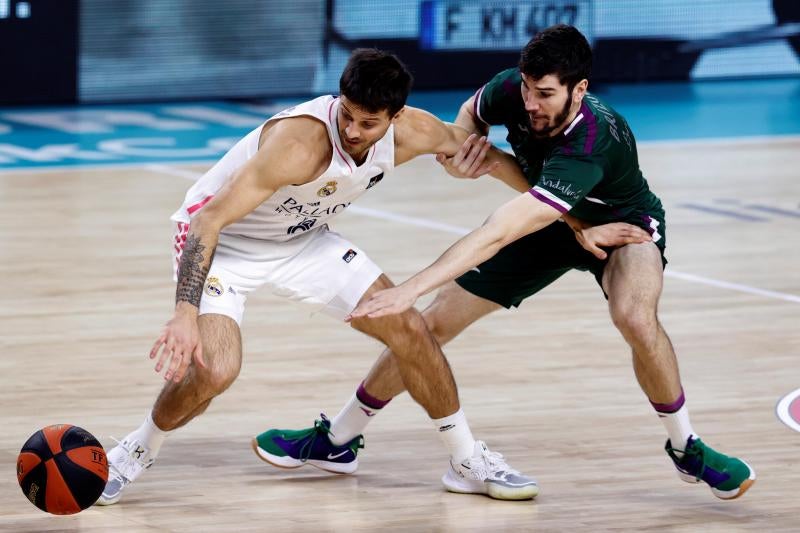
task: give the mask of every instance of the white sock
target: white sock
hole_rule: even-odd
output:
[[[362,434],[364,430],[374,415],[378,413],[380,409],[371,408],[359,401],[355,393],[348,402],[334,418],[331,423],[331,433],[329,437],[333,445],[342,446],[357,436]]]
[[[331,423],[331,432],[330,439],[333,444],[339,446],[344,445],[363,433],[366,427],[373,417],[379,413],[389,400],[384,401],[373,397],[367,392],[363,382],[348,402],[334,418]]]
[[[475,442],[464,413],[460,408],[456,413],[440,419],[433,420],[441,438],[451,457],[454,462],[460,463],[473,455]]]
[[[668,433],[672,447],[678,450],[683,450],[689,438],[697,436],[692,427],[689,417],[688,409],[684,403],[677,411],[670,413],[658,412],[658,415]],[[683,454],[681,452],[675,451],[676,456],[680,458]]]
[[[149,449],[149,458],[154,459],[158,454],[161,446],[166,438],[171,432],[162,430],[157,427],[153,421],[152,416],[152,412],[150,412],[140,427],[127,436],[125,440],[135,440],[144,446]]]

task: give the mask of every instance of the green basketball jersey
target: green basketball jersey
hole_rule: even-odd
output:
[[[529,115],[525,110],[521,92],[522,79],[518,69],[512,68],[499,73],[476,93],[474,115],[489,125],[504,125],[508,132],[507,139],[532,188],[528,191],[537,198],[560,211],[590,223],[627,222],[644,228],[650,232],[655,243],[664,249],[664,213],[660,200],[650,190],[640,170],[635,140],[624,118],[590,92],[586,94],[577,115],[564,131],[551,138],[537,138],[531,134]]]

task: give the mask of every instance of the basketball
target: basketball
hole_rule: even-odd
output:
[[[20,486],[26,497],[41,510],[58,515],[75,514],[95,503],[101,494],[108,478],[108,465],[106,455],[98,440],[87,431],[79,427],[66,424],[59,424],[46,427],[34,433],[24,444],[19,454],[17,462],[17,475]]]

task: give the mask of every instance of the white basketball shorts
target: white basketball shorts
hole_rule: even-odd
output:
[[[241,325],[247,295],[265,284],[275,295],[311,305],[314,311],[321,311],[337,319],[342,319],[353,310],[365,292],[381,274],[379,267],[359,248],[324,225],[285,242],[273,242],[224,234],[220,235],[219,241],[203,291],[199,314],[215,313],[229,316]],[[177,270],[189,226],[184,223],[177,223],[173,249],[174,278],[177,282]]]

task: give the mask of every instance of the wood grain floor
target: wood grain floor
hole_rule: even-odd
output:
[[[662,450],[665,432],[636,384],[625,345],[610,323],[603,299],[591,276],[573,272],[515,311],[492,314],[446,347],[474,433],[508,458],[513,466],[538,478],[543,492],[535,502],[510,503],[444,492],[439,482],[447,458],[424,412],[406,396],[395,400],[369,427],[358,474],[335,477],[309,467],[293,471],[275,469],[258,460],[249,447],[250,437],[268,427],[304,427],[322,410],[332,416],[352,393],[381,346],[343,325],[261,291],[249,300],[244,326],[246,356],[240,378],[204,415],[170,437],[154,467],[132,486],[120,504],[61,518],[44,514],[27,502],[14,479],[16,455],[27,436],[44,425],[67,422],[89,429],[108,447],[141,422],[162,383],[145,354],[172,308],[169,218],[190,182],[178,176],[203,172],[203,167],[144,167],[0,173],[0,408],[0,531],[589,531],[610,530],[711,531],[789,531],[799,529],[796,492],[800,484],[800,436],[778,422],[773,411],[780,396],[800,386],[800,245],[799,142],[787,140],[768,143],[650,145],[642,149],[642,167],[667,208],[669,266],[660,315],[677,349],[694,426],[712,446],[747,459],[759,473],[758,482],[741,501],[720,502],[704,487],[681,483]],[[347,212],[334,227],[366,250],[390,277],[400,281],[431,261],[455,239],[459,227],[474,227],[511,193],[493,181],[460,182],[444,177],[429,158],[402,167],[356,204],[376,211]],[[375,215],[391,213],[413,218],[395,222]],[[718,213],[720,209],[760,219],[751,220]],[[451,226],[426,228],[427,220]]]

